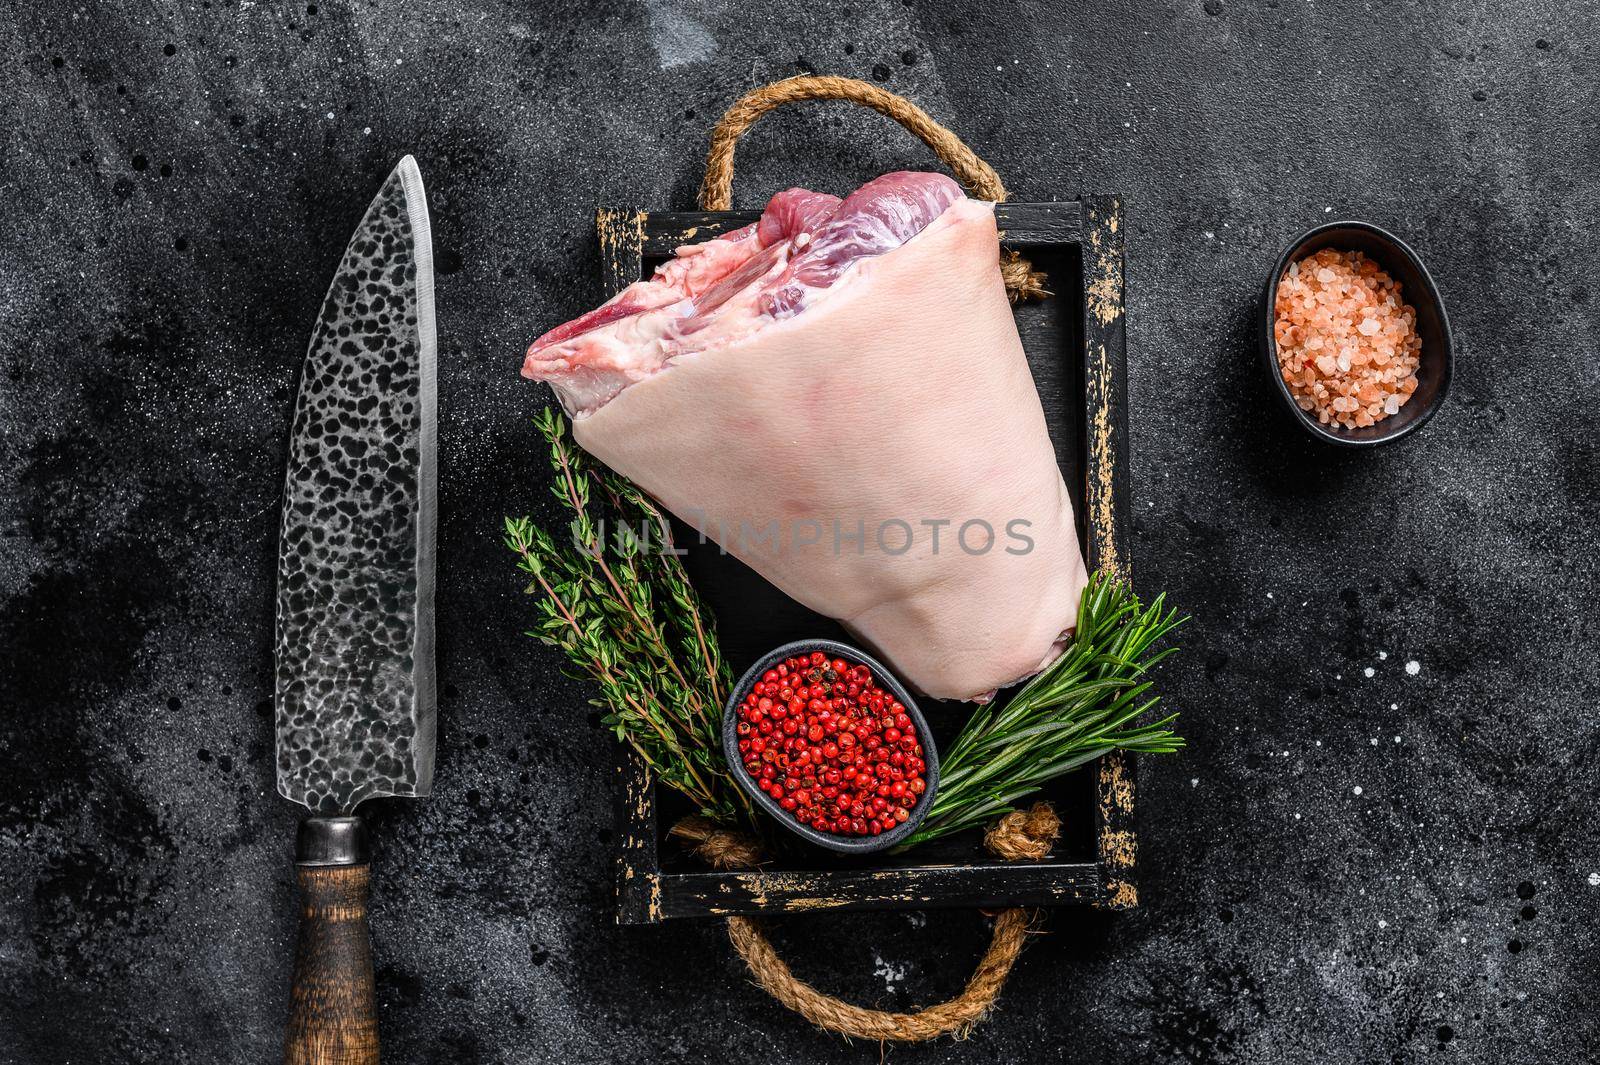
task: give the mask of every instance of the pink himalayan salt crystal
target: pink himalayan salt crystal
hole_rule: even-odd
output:
[[[1349,428],[1368,427],[1398,412],[1417,390],[1421,343],[1414,308],[1403,302],[1401,286],[1364,254],[1326,248],[1290,265],[1277,289],[1274,329],[1280,373],[1300,409],[1316,416],[1320,424]]]

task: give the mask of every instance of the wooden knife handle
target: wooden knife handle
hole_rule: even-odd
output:
[[[299,928],[284,1059],[286,1065],[377,1065],[379,1058],[373,967],[368,921],[369,863],[364,823],[357,817],[331,818],[312,817],[302,822],[296,859],[300,894]]]

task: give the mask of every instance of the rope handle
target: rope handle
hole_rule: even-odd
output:
[[[759,985],[775,999],[819,1027],[848,1037],[905,1042],[923,1042],[947,1034],[963,1035],[983,1019],[994,1004],[1037,921],[1035,912],[1013,907],[996,915],[991,942],[962,992],[954,998],[913,1013],[881,1011],[860,1007],[826,994],[794,976],[755,921],[747,917],[728,918],[729,938]],[[1005,860],[1042,860],[1059,834],[1060,821],[1047,803],[1040,802],[1028,811],[1013,811],[990,828],[985,837],[986,848]],[[719,827],[702,817],[689,817],[674,825],[670,834],[686,842],[699,858],[718,869],[748,868],[760,863],[760,845],[743,833]]]
[[[1038,918],[1032,911],[1014,907],[996,915],[992,940],[961,994],[947,1001],[910,1014],[866,1009],[826,994],[795,977],[754,920],[740,916],[728,918],[729,938],[760,986],[782,1004],[823,1029],[850,1037],[909,1042],[927,1041],[949,1033],[964,1034],[990,1011]],[[1007,190],[997,173],[952,132],[907,99],[864,81],[834,76],[800,76],[756,88],[732,104],[713,130],[699,201],[705,211],[725,211],[731,208],[734,159],[739,137],[766,113],[785,104],[810,100],[842,100],[860,104],[889,117],[920,138],[976,197],[998,203],[1007,200]],[[985,834],[986,848],[1005,860],[1039,860],[1047,855],[1059,832],[1060,822],[1047,803],[1037,803],[1030,811],[1009,813]],[[718,826],[700,817],[689,817],[673,826],[670,834],[682,840],[709,866],[726,870],[755,867],[763,858],[758,843],[750,836]],[[1047,296],[1046,277],[1013,250],[1001,253],[999,266],[1011,301]]]
[[[704,211],[725,211],[731,208],[735,153],[739,137],[767,112],[786,104],[811,100],[842,100],[860,104],[889,117],[921,139],[975,197],[999,203],[1007,200],[1007,191],[998,174],[954,133],[909,100],[868,82],[836,76],[796,76],[749,91],[731,106],[713,129],[699,200]],[[1013,250],[1001,253],[1001,270],[1010,300],[1036,299],[1050,294],[1045,287],[1046,276]]]

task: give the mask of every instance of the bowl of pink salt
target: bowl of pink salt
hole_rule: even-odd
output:
[[[1267,281],[1263,345],[1264,364],[1292,416],[1311,436],[1340,446],[1364,447],[1399,439],[1423,427],[1447,395],[1453,367],[1453,343],[1447,315],[1432,277],[1414,251],[1399,238],[1372,224],[1341,220],[1316,227],[1293,242],[1276,263]]]

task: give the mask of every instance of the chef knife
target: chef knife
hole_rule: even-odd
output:
[[[396,166],[361,219],[325,297],[304,364],[294,417],[283,502],[276,607],[276,743],[278,791],[310,811],[299,827],[296,860],[302,905],[284,1060],[292,1065],[375,1063],[379,1057],[367,904],[370,871],[367,834],[357,807],[368,798],[429,795],[435,754],[434,594],[436,506],[436,358],[430,229],[421,173],[409,155]]]

